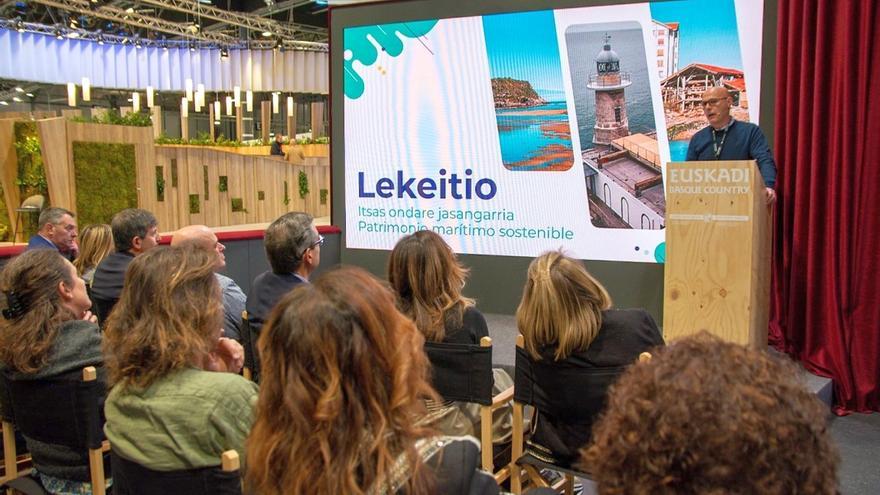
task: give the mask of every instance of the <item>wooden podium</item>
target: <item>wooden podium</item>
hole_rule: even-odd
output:
[[[663,333],[667,341],[706,330],[728,341],[762,348],[766,348],[769,311],[770,262],[771,237],[770,210],[766,204],[763,180],[754,161],[670,162],[667,167],[666,214],[666,248]]]

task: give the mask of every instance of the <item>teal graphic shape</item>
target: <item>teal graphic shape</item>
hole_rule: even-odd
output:
[[[654,254],[656,262],[661,264],[665,263],[666,253],[666,243],[662,241],[654,250]]]
[[[372,37],[384,51],[393,57],[399,56],[403,51],[404,47],[401,36],[415,39],[428,33],[437,24],[438,20],[417,21],[364,26],[345,29],[343,34],[344,54],[343,68],[344,74],[344,92],[347,97],[353,99],[359,98],[365,92],[365,84],[363,79],[355,70],[353,66],[355,59],[366,67],[373,65],[377,60],[379,53],[375,46],[368,37]]]

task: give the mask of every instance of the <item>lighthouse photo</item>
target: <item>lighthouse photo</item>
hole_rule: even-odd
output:
[[[625,229],[660,229],[664,227],[665,202],[662,171],[663,165],[659,152],[656,129],[658,120],[654,114],[642,28],[638,22],[616,22],[568,26],[565,36],[580,147],[586,193],[588,198],[590,221],[595,227]]]

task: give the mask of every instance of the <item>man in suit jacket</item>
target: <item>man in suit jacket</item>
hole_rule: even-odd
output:
[[[93,308],[101,325],[109,315],[119,298],[122,290],[125,274],[128,266],[135,256],[139,255],[158,245],[160,241],[158,230],[158,223],[153,213],[142,209],[130,208],[121,211],[114,216],[111,221],[111,226],[116,251],[102,260],[95,272],[92,285]]]
[[[251,330],[252,344],[255,345],[263,324],[276,303],[281,297],[299,284],[308,283],[310,275],[320,264],[320,250],[324,238],[318,234],[312,217],[308,213],[288,212],[271,223],[264,235],[264,245],[271,269],[257,276],[254,281],[246,304]],[[258,378],[258,366],[253,377]]]
[[[78,254],[78,246],[76,240],[78,235],[77,224],[74,213],[66,209],[58,207],[45,208],[40,214],[38,219],[39,231],[29,239],[27,249],[54,249],[58,251],[68,260],[73,261]]]

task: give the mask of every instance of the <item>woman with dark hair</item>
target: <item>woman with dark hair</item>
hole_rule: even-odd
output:
[[[484,317],[474,304],[474,300],[463,296],[462,292],[468,272],[441,236],[431,231],[424,230],[402,237],[396,244],[390,255],[387,272],[388,280],[398,296],[398,306],[401,312],[412,319],[428,342],[477,345],[483,337],[488,337],[488,328]],[[428,401],[429,421],[441,432],[452,435],[480,435],[480,406],[475,403],[446,401],[439,403]],[[496,409],[493,418],[493,437],[497,444],[509,440],[512,428],[510,407]],[[509,374],[502,369],[494,369],[494,395],[514,385]]]
[[[257,392],[256,385],[236,374],[242,367],[242,348],[232,340],[221,337],[223,312],[217,280],[214,275],[215,253],[193,248],[159,247],[135,257],[128,268],[121,297],[106,323],[104,349],[112,387],[105,405],[106,420],[105,431],[115,453],[123,458],[155,471],[169,471],[217,466],[224,451],[231,449],[244,453],[244,441],[250,429]]]
[[[588,384],[583,395],[602,397],[597,403],[565,404],[567,414],[575,410],[585,413],[576,424],[564,421],[546,411],[537,411],[536,421],[532,423],[532,434],[527,443],[527,452],[546,462],[567,467],[577,458],[579,449],[589,442],[592,423],[596,419],[590,411],[600,411],[604,405],[604,396],[608,386],[627,366],[635,362],[641,353],[664,343],[662,337],[652,317],[642,309],[613,310],[609,293],[579,262],[555,251],[543,254],[530,263],[522,299],[516,314],[518,328],[524,339],[525,350],[538,365],[541,375],[551,377],[559,371],[576,374]],[[573,395],[552,392],[572,385],[568,383],[540,383],[550,398]]]
[[[479,448],[474,439],[437,436],[417,420],[425,415],[424,399],[434,394],[427,380],[428,366],[423,348],[423,338],[411,321],[396,309],[393,294],[371,275],[357,267],[333,270],[310,284],[302,284],[288,293],[275,307],[257,343],[262,361],[263,378],[254,425],[248,440],[246,486],[256,494],[275,495],[294,493],[336,494],[412,494],[499,493],[493,478],[478,470]]]
[[[55,250],[29,250],[9,262],[3,270],[0,288],[5,296],[7,308],[2,310],[3,318],[0,322],[0,367],[10,380],[44,380],[62,377],[88,366],[95,366],[99,369],[98,380],[105,381],[102,365],[101,337],[95,318],[89,311],[91,304],[83,280],[77,276],[75,267]],[[43,485],[52,493],[91,493],[87,451],[78,451],[62,445],[52,445],[26,438],[36,470]]]
[[[677,340],[655,354],[648,363],[640,363],[630,368],[610,390],[607,411],[594,427],[594,444],[582,452],[587,465],[592,467],[599,494],[697,494],[832,495],[837,493],[837,470],[839,456],[827,428],[828,408],[806,389],[799,379],[796,365],[787,358],[727,342],[704,332],[695,336]]]

